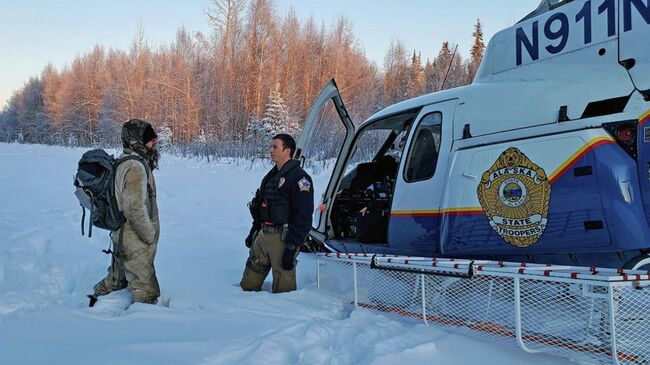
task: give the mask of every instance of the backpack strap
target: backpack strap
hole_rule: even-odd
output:
[[[114,162],[114,165],[115,169],[123,162],[130,160],[137,160],[141,162],[145,168],[145,170],[147,174],[147,180],[149,175],[150,169],[147,162],[141,156],[134,154],[130,154],[130,155],[119,158]]]
[[[149,180],[149,175],[151,172],[148,162],[146,161],[140,156],[136,154],[130,154],[130,155],[123,157],[117,159],[114,163],[114,171],[116,171],[118,166],[122,163],[129,160],[137,160],[142,163],[145,169],[145,173],[147,178],[147,189],[150,195],[152,191]],[[111,195],[113,196],[115,195],[114,186],[111,186]]]
[[[84,228],[85,218],[86,212],[85,214],[85,209],[82,205],[82,211],[81,228],[81,233],[83,237],[85,235]]]
[[[149,181],[149,176],[150,170],[147,162],[141,157],[137,155],[129,155],[124,157],[118,158],[114,163],[114,171],[116,171],[118,166],[122,163],[131,160],[136,160],[140,161],[143,165],[145,169],[145,173],[147,177],[147,182],[148,190],[150,190]],[[112,250],[111,251],[110,245],[108,250],[101,250],[107,254],[112,254],[115,259],[119,259],[118,256],[123,244],[124,224],[119,230],[118,243],[117,241]],[[115,194],[115,187],[113,183],[110,187],[112,196],[116,195]],[[111,232],[112,237],[113,232]]]
[[[89,238],[92,237],[92,225],[94,209],[94,204],[92,204],[90,210],[89,230]],[[84,214],[85,216],[85,211]]]
[[[112,236],[113,232],[110,233],[111,241],[110,239],[109,248],[106,250],[102,250],[103,253],[108,254],[112,254],[112,255],[115,259],[119,259],[119,254],[123,245],[124,224],[119,230],[118,242],[114,245],[112,243]],[[111,246],[113,246],[113,249],[111,249]]]

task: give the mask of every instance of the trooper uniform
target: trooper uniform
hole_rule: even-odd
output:
[[[143,144],[156,137],[150,124],[144,121],[133,119],[124,124],[122,131],[122,140],[125,152],[119,157],[138,156],[138,159],[130,159],[118,165],[115,175],[115,194],[118,207],[127,219],[120,231],[112,232],[111,237],[113,244],[113,258],[107,276],[95,285],[94,294],[90,296],[92,306],[97,297],[126,287],[132,293],[132,301],[155,304],[160,293],[159,283],[156,277],[154,263],[160,231],[155,182],[152,171],[157,165],[157,151],[148,151]]]
[[[263,178],[260,188],[249,205],[253,219],[253,224],[247,240],[250,250],[244,273],[240,283],[242,289],[248,291],[259,291],[270,270],[272,270],[273,280],[272,289],[273,293],[292,291],[296,289],[296,277],[295,266],[297,262],[296,258],[311,226],[314,205],[312,179],[301,167],[298,160],[292,159],[285,163],[279,172],[276,166]]]

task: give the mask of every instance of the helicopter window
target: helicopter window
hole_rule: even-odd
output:
[[[302,155],[305,160],[303,167],[310,169],[316,174],[326,173],[330,173],[342,149],[346,136],[346,127],[341,121],[337,111],[336,106],[332,100],[329,100],[322,108],[319,113],[314,127],[307,139]]]
[[[355,145],[355,151],[347,166],[345,174],[347,173],[361,163],[369,162],[376,158],[380,149],[385,142],[391,135],[394,131],[387,129],[379,129],[375,130],[368,130],[361,134]]]
[[[406,166],[405,175],[405,181],[410,182],[419,181],[429,179],[434,175],[439,151],[441,128],[441,123],[442,115],[438,112],[434,112],[423,117],[414,133]]]
[[[537,8],[516,23],[521,23],[525,21],[538,16],[549,11],[557,8],[568,3],[572,2],[574,0],[542,0],[540,4]]]
[[[548,5],[551,10],[563,5],[572,1],[573,0],[548,0]]]

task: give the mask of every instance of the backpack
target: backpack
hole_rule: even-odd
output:
[[[78,199],[82,209],[81,232],[84,236],[84,228],[86,209],[90,210],[89,227],[89,237],[92,237],[92,226],[112,231],[118,231],[124,224],[126,220],[123,214],[119,209],[115,195],[115,173],[119,164],[128,160],[136,159],[143,163],[147,171],[146,162],[138,156],[132,155],[117,159],[101,149],[93,149],[84,153],[78,163],[78,169],[73,183],[76,188],[75,195]]]

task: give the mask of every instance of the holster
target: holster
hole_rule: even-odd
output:
[[[248,203],[248,207],[252,218],[254,222],[259,222],[261,221],[260,212],[260,196],[261,194],[259,189],[258,189],[255,194],[255,195],[252,200]]]
[[[281,239],[283,243],[286,243],[286,239],[288,235],[289,227],[289,225],[288,224],[284,224],[282,227]]]

